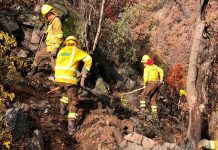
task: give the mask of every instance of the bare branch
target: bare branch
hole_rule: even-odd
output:
[[[104,10],[105,0],[102,0],[101,13],[100,14],[99,23],[96,35],[93,46],[92,50],[92,54],[95,50],[98,42],[98,40],[100,34],[102,23],[103,16]]]

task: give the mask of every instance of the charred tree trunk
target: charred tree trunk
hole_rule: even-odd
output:
[[[199,9],[200,10],[197,15],[196,19],[196,23],[194,32],[193,41],[191,49],[191,54],[190,54],[188,70],[187,81],[187,94],[189,109],[189,124],[187,134],[188,145],[188,149],[197,150],[197,145],[200,140],[201,136],[201,114],[199,110],[200,99],[199,98],[197,91],[197,85],[198,71],[197,67],[198,63],[198,58],[200,47],[200,45],[203,33],[205,27],[205,23],[201,20],[201,10]],[[198,6],[201,7],[201,6],[202,5]]]
[[[200,43],[204,29],[205,25],[199,18],[196,23],[196,24],[191,51],[189,62],[188,72],[187,79],[187,94],[189,109],[189,125],[187,135],[188,140],[190,148],[194,150],[195,149],[197,149],[197,144],[200,140],[201,134],[201,114],[198,108],[199,108],[199,101],[197,93],[196,85],[197,77],[197,68],[198,56],[200,45]]]

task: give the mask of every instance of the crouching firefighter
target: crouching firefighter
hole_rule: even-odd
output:
[[[151,101],[151,114],[153,119],[158,119],[157,112],[157,90],[161,82],[162,84],[163,82],[163,69],[162,69],[154,64],[153,60],[147,55],[144,55],[142,58],[141,62],[144,64],[144,74],[143,72],[144,89],[142,93],[141,92],[140,102],[140,106],[141,112],[140,110],[140,115],[144,117],[147,115],[145,111],[145,110],[147,107],[146,105],[149,100],[150,97]]]
[[[60,108],[60,113],[64,115],[67,111],[68,109],[68,132],[71,136],[74,133],[75,129],[75,122],[78,117],[77,111],[78,111],[77,107],[78,101],[78,88],[77,69],[81,60],[82,61],[84,62],[84,65],[81,73],[82,77],[81,81],[83,81],[87,77],[87,73],[89,72],[92,65],[92,60],[91,56],[82,50],[78,48],[77,47],[78,42],[76,38],[74,36],[70,36],[63,42],[64,46],[59,52],[57,56],[56,64],[55,69],[55,80],[58,84],[59,86],[63,87],[64,93],[63,97],[60,100],[61,105]],[[84,81],[83,83],[81,82],[80,86],[84,86]]]

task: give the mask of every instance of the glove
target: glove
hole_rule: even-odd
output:
[[[84,87],[85,78],[87,77],[88,71],[84,68],[86,67],[83,67],[81,72],[82,76],[80,83],[80,86],[83,87]]]
[[[82,76],[82,78],[86,78],[88,74],[88,72],[85,67],[83,67],[81,72]]]
[[[83,87],[84,87],[85,78],[82,77],[80,82],[80,86]]]
[[[58,53],[58,49],[56,47],[51,53],[51,57],[56,58]]]

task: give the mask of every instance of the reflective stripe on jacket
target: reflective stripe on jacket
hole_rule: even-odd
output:
[[[210,149],[214,150],[218,150],[218,141],[210,141]]]
[[[143,80],[144,78],[144,84],[147,84],[147,82],[152,81],[156,81],[163,80],[163,69],[162,69],[159,67],[155,65],[150,65],[152,66],[147,65],[144,69]]]
[[[77,78],[77,74],[76,72],[80,61],[83,61],[86,69],[89,72],[92,65],[92,59],[90,55],[85,52],[74,46],[66,46],[60,50],[57,56],[56,64],[55,69],[55,81],[57,82],[68,83],[72,84],[77,85],[78,80]]]
[[[47,34],[46,41],[47,51],[50,52],[54,50],[55,48],[59,48],[61,45],[63,41],[63,34],[62,25],[60,19],[57,17],[55,17],[48,26],[47,30]]]

